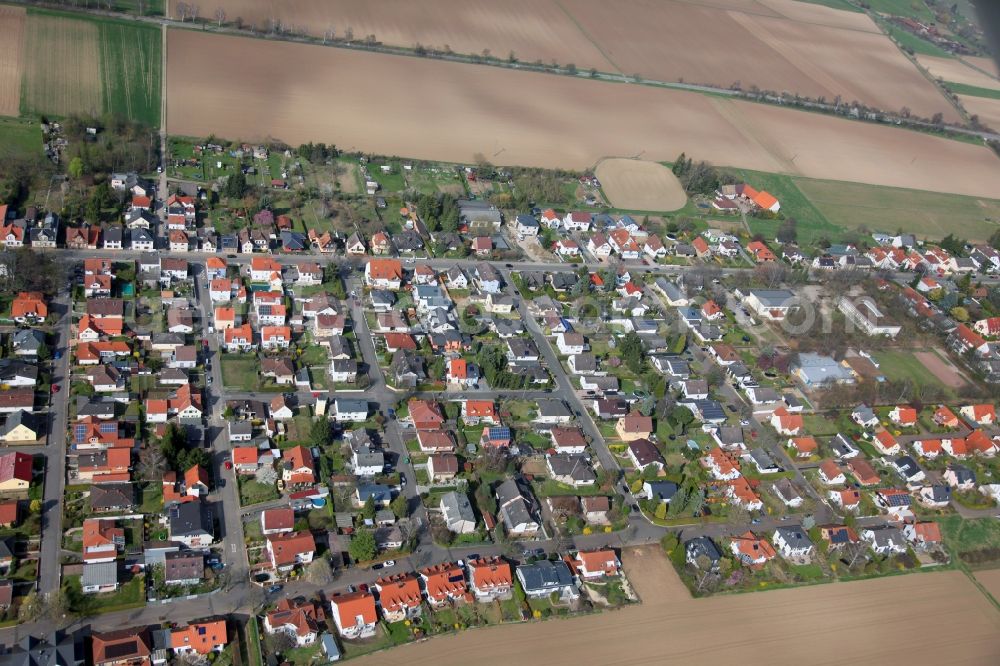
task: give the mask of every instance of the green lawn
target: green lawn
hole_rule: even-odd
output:
[[[758,190],[766,190],[780,200],[781,212],[786,216],[796,219],[798,242],[805,247],[811,246],[816,240],[824,237],[832,241],[841,235],[842,229],[831,223],[801,191],[792,177],[785,175],[740,169],[734,170],[737,175]],[[750,217],[748,222],[753,233],[761,233],[766,239],[773,239],[783,221],[762,219]]]
[[[240,503],[244,506],[275,500],[279,498],[279,494],[275,486],[262,483],[255,480],[245,480],[240,478],[239,482]]]
[[[0,159],[8,159],[34,155],[41,155],[42,147],[42,137],[40,124],[36,120],[0,117]]]
[[[923,238],[939,239],[952,232],[967,240],[986,241],[995,229],[995,220],[1000,218],[1000,200],[949,194],[944,194],[863,184],[795,177],[791,180],[808,201],[837,232],[832,232],[831,242],[848,231],[864,227],[871,230],[893,233],[899,228]],[[782,198],[782,211],[800,220],[799,235],[802,240],[802,219],[791,205],[787,206]]]
[[[73,612],[86,616],[135,608],[145,606],[144,581],[144,576],[138,575],[122,586],[114,593],[95,595],[83,595],[80,576],[69,576],[64,579],[63,587],[67,596],[70,608]]]
[[[283,655],[284,660],[296,666],[309,664],[318,656],[321,644],[318,640],[315,644],[308,646],[290,649],[285,651]]]
[[[956,94],[996,99],[1000,99],[1000,90],[987,88],[964,84],[951,82],[945,82],[946,87]]]
[[[298,358],[299,365],[310,366],[328,365],[329,361],[329,355],[325,348],[318,345],[307,345],[302,353]]]
[[[815,436],[834,435],[838,433],[838,424],[819,414],[807,414],[803,416],[804,426],[804,430],[807,435]]]
[[[221,359],[223,382],[227,388],[235,388],[247,391],[253,391],[257,389],[259,378],[258,364],[255,355],[234,355],[224,354]]]
[[[139,507],[140,512],[146,514],[158,513],[162,511],[163,507],[162,490],[162,485],[158,483],[149,483],[141,491],[141,503]]]
[[[889,380],[902,381],[908,379],[918,385],[936,385],[943,386],[939,381],[910,351],[886,351],[878,353],[876,357],[880,365],[879,369]]]
[[[1000,522],[994,518],[984,518],[971,520],[955,515],[938,519],[946,546],[964,563],[971,566],[995,567],[1000,560]]]

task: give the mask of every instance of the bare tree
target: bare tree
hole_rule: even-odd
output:
[[[224,8],[218,7],[215,13],[215,18],[219,27],[225,22],[226,18],[226,13]]]
[[[326,557],[320,557],[312,562],[306,569],[304,577],[309,582],[319,586],[329,585],[333,580],[333,573],[329,561]]]
[[[147,445],[140,453],[139,460],[139,469],[142,479],[149,481],[156,481],[162,477],[163,473],[166,469],[166,460],[162,452],[158,446]]]

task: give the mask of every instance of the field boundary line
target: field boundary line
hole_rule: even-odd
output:
[[[580,32],[583,36],[620,75],[626,76],[622,70],[611,58],[604,50],[600,44],[590,35],[568,9],[567,9],[560,0],[556,0],[555,4],[566,16]]]

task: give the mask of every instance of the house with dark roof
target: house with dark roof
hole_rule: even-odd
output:
[[[514,479],[509,479],[497,486],[495,493],[497,501],[498,515],[502,521],[508,534],[513,537],[532,536],[539,531],[540,525],[534,514],[534,504],[533,499],[529,499],[519,484]]]
[[[559,560],[555,562],[548,560],[541,560],[537,562],[518,566],[515,571],[517,577],[526,596],[530,598],[537,599],[549,597],[554,594],[563,601],[572,601],[580,596],[575,577],[566,562]]]
[[[135,486],[130,483],[109,483],[105,484],[95,484],[91,486],[89,500],[91,512],[96,513],[130,511],[135,507]]]
[[[172,552],[164,554],[164,582],[169,585],[183,585],[187,586],[200,584],[204,577],[204,556],[199,552],[181,551],[179,552]]]

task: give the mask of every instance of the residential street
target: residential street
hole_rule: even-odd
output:
[[[99,616],[86,620],[98,629],[250,611],[266,598],[263,589],[251,583],[244,543],[243,520],[267,508],[286,504],[286,499],[241,508],[235,475],[223,467],[231,452],[223,411],[226,399],[272,399],[276,393],[225,390],[219,354],[219,335],[204,332],[206,360],[211,360],[210,380],[204,392],[207,441],[211,444],[214,478],[225,482],[208,497],[218,522],[229,584],[217,594]],[[370,385],[364,390],[330,392],[329,410],[337,396],[367,399],[370,409],[385,415],[404,397],[516,399],[528,400],[561,399],[571,408],[603,468],[618,476],[621,469],[563,368],[553,347],[522,297],[516,298],[517,310],[540,351],[544,364],[556,381],[553,389],[516,391],[468,389],[439,392],[397,392],[386,384],[360,299],[347,298],[358,345]],[[408,482],[402,487],[413,511],[412,518],[420,536],[416,550],[389,570],[349,569],[338,572],[336,582],[325,591],[300,580],[286,585],[282,595],[326,592],[375,579],[379,575],[477,555],[506,554],[518,556],[521,548],[552,551],[572,545],[566,540],[527,541],[507,546],[498,545],[455,548],[442,548],[431,541],[427,514],[419,500],[414,465],[407,463],[406,434],[399,422],[389,419],[384,427],[383,442]],[[70,391],[65,390],[53,395],[50,415],[52,428],[44,448],[49,466],[44,493],[42,555],[40,590],[48,594],[58,590],[60,582],[61,503],[65,472],[65,426]],[[571,540],[576,548],[617,547],[658,542],[666,532],[678,532],[686,538],[701,534],[715,536],[737,534],[752,526],[703,523],[660,528],[638,513],[631,514],[627,528],[617,533],[579,536]],[[203,331],[213,319],[213,305],[209,297],[204,253],[163,253],[159,255],[181,257],[191,261]],[[347,292],[362,292],[356,260],[311,255],[309,260],[344,266]],[[63,251],[68,262],[90,257],[105,257],[117,260],[138,258],[140,253],[125,251]],[[56,364],[53,381],[68,386],[69,354],[64,352]],[[780,445],[769,451],[795,473],[803,487],[812,489]],[[474,260],[431,260],[421,261],[441,270],[457,265],[468,269],[481,262]],[[58,348],[65,350],[71,334],[71,317],[65,315],[58,323]],[[566,264],[531,262],[517,264],[517,269],[563,271],[570,269]],[[684,268],[670,265],[635,265],[629,270],[674,274]],[[745,405],[743,397],[725,382],[722,391],[727,403]],[[783,522],[778,516],[763,518],[751,527],[757,531],[771,529]],[[2,628],[0,632],[20,635],[43,627],[42,623]],[[818,520],[834,519],[823,498],[817,496]],[[311,391],[291,390],[302,405],[316,403]],[[68,293],[62,293],[52,307],[65,314],[69,305]],[[244,266],[251,258],[245,254],[228,257],[229,264]],[[298,256],[274,255],[273,259],[285,265],[303,260]],[[510,267],[492,262],[502,273],[513,292]],[[693,347],[696,366],[708,363],[705,353]],[[626,491],[626,501],[631,504],[636,500]],[[592,268],[605,268],[607,264],[587,264]],[[727,269],[726,273],[738,273],[744,269]]]

